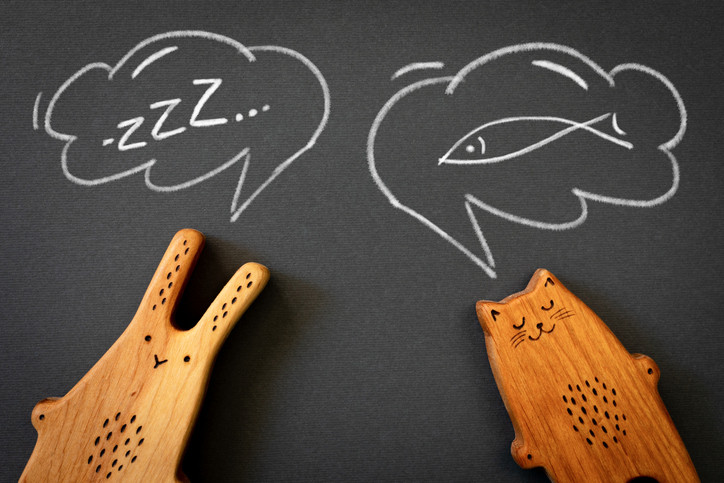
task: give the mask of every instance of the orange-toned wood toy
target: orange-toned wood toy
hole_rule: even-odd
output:
[[[44,400],[38,403],[32,412],[32,422],[38,433],[38,441],[21,477],[20,482],[70,482],[112,480],[155,482],[187,480],[179,469],[182,455],[200,406],[215,356],[234,325],[264,287],[269,277],[269,271],[262,265],[250,262],[239,269],[222,290],[198,323],[188,331],[179,330],[172,325],[173,312],[204,244],[204,236],[195,230],[185,229],[175,235],[158,267],[131,323],[109,350],[64,397]]]
[[[690,457],[658,393],[659,370],[653,360],[642,354],[630,354],[598,316],[569,291],[549,272],[541,269],[536,272],[526,289],[499,302],[481,301],[476,304],[477,314],[485,334],[485,343],[493,374],[514,427],[515,437],[511,447],[513,458],[522,468],[543,467],[554,482],[625,482],[640,476],[653,478],[662,483],[699,481]]]

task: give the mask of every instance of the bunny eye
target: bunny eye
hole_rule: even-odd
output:
[[[525,324],[525,317],[523,317],[520,325],[515,325],[514,323],[513,327],[516,329],[521,329]]]

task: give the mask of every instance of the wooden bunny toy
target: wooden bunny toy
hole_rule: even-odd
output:
[[[516,435],[511,448],[514,459],[522,468],[543,467],[554,482],[627,482],[636,477],[651,477],[660,482],[695,482],[698,477],[688,453],[658,393],[659,369],[651,358],[638,354],[629,354],[610,330],[593,312],[546,270],[538,270],[524,291],[510,296],[500,302],[480,301],[477,305],[477,314],[484,331],[487,352],[496,382],[513,424]]]
[[[269,271],[255,262],[243,265],[224,287],[198,323],[191,330],[181,331],[172,325],[173,312],[204,244],[204,236],[196,230],[184,229],[175,235],[158,267],[131,323],[109,350],[64,397],[47,399],[38,403],[32,412],[32,422],[38,433],[37,443],[21,477],[20,482],[70,482],[112,480],[158,482],[187,480],[180,470],[181,458],[202,400],[216,354],[233,327],[268,281]]]

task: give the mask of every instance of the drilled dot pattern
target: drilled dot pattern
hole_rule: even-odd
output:
[[[627,416],[619,411],[619,400],[620,395],[615,388],[608,383],[600,381],[598,377],[594,377],[593,380],[586,380],[577,384],[573,383],[567,385],[562,394],[562,399],[566,412],[575,420],[570,424],[574,432],[582,433],[582,437],[590,447],[600,444],[604,449],[608,449],[620,443],[622,436],[626,436],[626,429],[622,426]]]
[[[136,453],[145,440],[142,433],[142,425],[136,423],[137,418],[136,414],[124,416],[122,412],[117,412],[113,417],[102,420],[98,425],[98,434],[92,441],[91,452],[86,459],[90,471],[104,475],[108,480],[124,468],[124,464],[130,464],[135,462],[138,456]],[[119,435],[128,431],[136,435],[131,438]],[[124,456],[120,456],[123,451],[118,451],[121,444],[131,449],[125,449]]]
[[[156,303],[152,305],[152,310],[154,311],[161,305],[165,305],[168,298],[164,296],[166,289],[161,288],[158,293],[157,299]],[[168,282],[167,288],[170,289],[173,285],[174,281],[172,279],[174,272],[178,272],[182,266],[178,263],[173,271],[169,270],[166,274],[165,278]],[[175,262],[178,262],[182,256],[187,256],[189,252],[188,240],[183,240],[183,246],[186,247],[183,251],[175,254],[174,259]]]
[[[238,297],[234,296],[230,301],[227,301],[222,304],[220,310],[213,317],[213,321],[216,322],[227,317],[229,314],[230,305],[234,304],[238,301]],[[237,294],[246,288],[250,288],[253,284],[253,280],[248,280],[251,278],[251,271],[245,274],[245,278],[248,282],[245,286],[241,284],[237,286],[236,290]],[[212,325],[211,331],[215,331],[219,327],[216,325]]]

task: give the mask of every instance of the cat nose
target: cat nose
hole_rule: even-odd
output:
[[[543,324],[544,323],[539,323],[535,326],[540,329],[541,327],[542,329]]]

